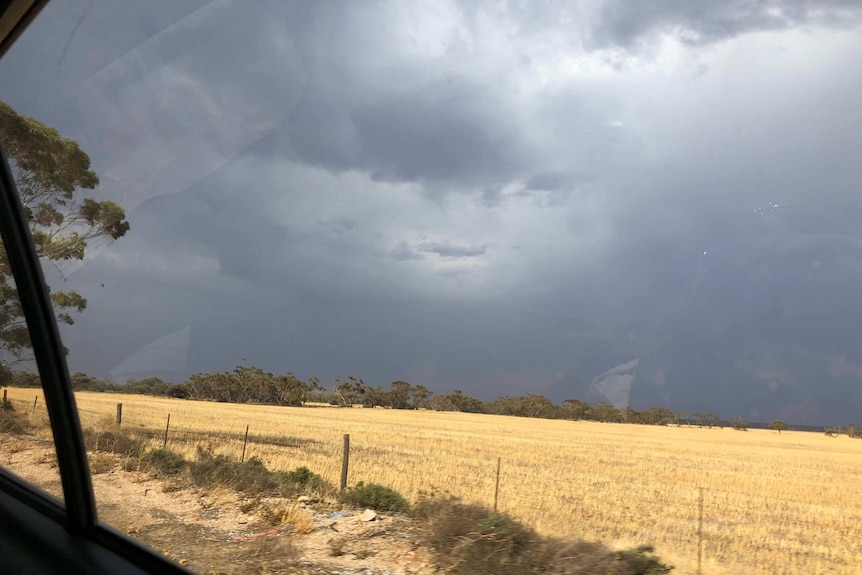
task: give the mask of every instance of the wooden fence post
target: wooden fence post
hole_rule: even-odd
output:
[[[117,403],[116,410],[116,424],[118,428],[121,426],[122,420],[122,410],[123,404],[121,403]]]
[[[501,457],[498,457],[496,476],[495,492],[494,497],[494,511],[496,514],[498,507],[498,500],[500,477],[501,461]]]
[[[245,433],[244,441],[242,450],[241,463],[245,462],[244,461],[245,456],[249,430],[249,425],[247,425]]]
[[[166,447],[168,439],[168,434],[170,422],[170,413],[168,413],[167,417],[167,421],[163,445],[163,449],[166,449]]]
[[[4,388],[3,393],[3,408],[5,408],[8,406],[7,393],[8,390]]]
[[[343,441],[343,454],[341,475],[340,488],[342,491],[346,489],[347,485],[348,472],[349,462],[350,440],[349,434],[344,434]]]
[[[33,409],[32,413],[34,414],[35,412],[38,398],[38,394],[34,399]]]

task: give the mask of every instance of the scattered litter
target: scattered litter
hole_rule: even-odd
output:
[[[345,512],[336,512],[329,515],[329,518],[336,518],[345,516]]]

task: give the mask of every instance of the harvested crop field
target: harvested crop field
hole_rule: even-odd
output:
[[[162,447],[169,413],[168,448],[193,459],[198,445],[210,445],[215,452],[240,459],[248,425],[247,457],[259,457],[269,469],[287,470],[305,466],[337,485],[341,474],[343,435],[350,434],[349,483],[372,482],[392,487],[414,501],[423,491],[448,492],[490,507],[494,506],[498,457],[500,462],[498,508],[545,534],[598,540],[614,545],[653,544],[658,555],[677,567],[675,573],[697,573],[699,546],[703,573],[726,574],[751,573],[858,573],[862,562],[862,501],[854,488],[862,477],[862,441],[845,437],[830,438],[818,433],[647,426],[533,419],[441,412],[375,409],[295,408],[201,402],[118,394],[78,393],[77,398],[84,427],[106,426],[114,420],[117,402],[123,403],[123,429],[144,438],[154,447]],[[38,390],[9,389],[9,397],[18,405],[31,404]]]

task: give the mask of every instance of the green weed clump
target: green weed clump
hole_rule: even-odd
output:
[[[178,475],[185,467],[187,462],[183,456],[166,449],[158,448],[147,451],[141,458],[141,468],[146,469],[158,475]]]
[[[199,486],[207,486],[220,485],[253,496],[271,495],[289,497],[305,492],[324,492],[333,489],[323,478],[304,467],[289,472],[268,470],[259,458],[253,457],[244,462],[239,462],[222,455],[217,455],[209,448],[198,446],[196,460],[188,464],[189,474],[193,483]]]
[[[215,455],[212,450],[197,446],[197,460],[190,463],[189,468],[191,480],[197,486],[209,487],[219,485],[250,495],[281,495],[281,484],[275,480],[272,473],[268,470],[260,459],[254,457],[245,462],[240,462],[232,460],[223,455]]]
[[[332,486],[319,475],[313,472],[306,467],[302,466],[292,471],[280,471],[274,472],[275,479],[281,483],[294,485],[300,488],[304,491],[314,493],[321,493],[333,490]]]
[[[398,492],[387,487],[375,484],[366,484],[360,481],[357,485],[342,492],[339,499],[344,503],[358,507],[363,507],[386,512],[407,512],[410,508],[409,502]]]

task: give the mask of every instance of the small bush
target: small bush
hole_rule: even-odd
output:
[[[315,473],[303,466],[293,471],[279,471],[274,473],[274,478],[281,483],[292,484],[306,491],[319,493],[333,490],[332,486],[319,475]]]
[[[437,566],[443,571],[457,574],[480,573],[528,573],[533,569],[529,557],[525,551],[536,543],[538,536],[535,532],[502,514],[497,514],[477,505],[464,504],[454,497],[419,501],[414,510],[414,516],[420,519],[427,543],[435,554]]]
[[[157,448],[159,449],[152,449],[144,454],[141,458],[141,468],[147,469],[157,474],[170,475],[176,475],[185,467],[186,462],[183,456],[166,449]]]
[[[540,536],[533,530],[503,514],[496,513],[477,505],[464,504],[452,496],[443,498],[421,499],[412,512],[419,519],[426,545],[432,550],[437,569],[455,575],[471,575],[475,573],[522,575],[549,573],[564,575],[664,575],[671,572],[672,567],[663,564],[648,546],[622,551],[613,551],[598,543],[579,541],[568,541]]]
[[[287,496],[295,494],[296,486],[279,482],[273,473],[268,470],[260,459],[254,457],[243,463],[231,460],[222,455],[215,455],[212,450],[198,446],[197,453],[197,461],[188,464],[191,478],[194,483],[199,486],[221,485],[249,495],[260,495],[269,494]]]
[[[358,507],[365,507],[379,511],[400,512],[408,512],[410,507],[408,501],[398,492],[389,488],[375,484],[364,484],[364,482],[359,482],[356,486],[348,489],[341,493],[340,500],[344,503]]]

